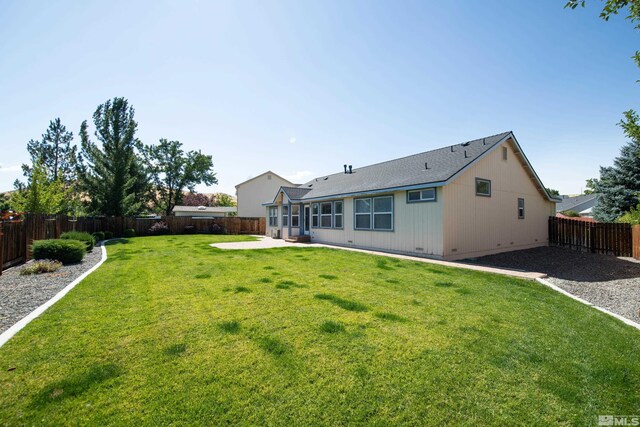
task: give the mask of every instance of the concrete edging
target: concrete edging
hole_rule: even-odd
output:
[[[101,251],[101,258],[99,262],[74,280],[50,299],[35,309],[0,335],[0,348],[28,324],[39,316],[63,297],[90,274],[103,264],[107,257],[106,245],[104,240],[100,245]]]
[[[600,311],[613,317],[617,319],[630,326],[640,330],[640,324],[633,321],[622,316],[612,312],[606,309],[591,303],[590,302],[572,294],[557,286],[547,280],[541,278],[537,278],[536,281],[554,290],[579,302]]]

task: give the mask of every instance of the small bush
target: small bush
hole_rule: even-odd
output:
[[[105,240],[108,240],[113,239],[114,236],[113,232],[107,231],[105,231],[104,234]]]
[[[170,231],[168,225],[163,221],[159,221],[155,223],[148,230],[150,234],[155,235],[164,235],[169,234]]]
[[[81,262],[86,252],[86,246],[83,242],[75,240],[52,239],[50,240],[46,240],[34,241],[31,248],[33,257],[37,260],[54,260],[59,261],[64,264],[68,264]]]
[[[196,232],[196,227],[192,225],[189,225],[184,227],[184,233],[187,234],[195,234]]]
[[[580,217],[580,215],[578,212],[571,210],[566,210],[568,211],[559,212],[562,214],[569,217]]]
[[[105,233],[103,232],[95,232],[92,234],[96,242],[99,242],[105,240]]]
[[[75,240],[80,241],[86,245],[87,252],[90,252],[93,248],[95,244],[95,239],[91,234],[84,232],[74,231],[70,231],[61,234],[60,239],[69,240]]]
[[[47,273],[56,271],[62,267],[62,263],[58,261],[46,260],[38,260],[25,265],[20,271],[20,275],[27,275]]]
[[[136,231],[133,229],[125,229],[123,235],[124,238],[131,238],[136,236]]]
[[[214,223],[210,228],[211,235],[212,234],[224,234],[225,232],[224,228],[218,224],[216,224]]]

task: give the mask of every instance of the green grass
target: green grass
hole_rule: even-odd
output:
[[[239,237],[194,235],[134,238],[108,245],[109,261],[0,349],[0,425],[210,425],[237,424],[264,425],[423,424],[486,425],[593,425],[598,414],[640,414],[640,333],[614,319],[533,282],[415,262],[322,248],[286,248],[250,251],[223,251],[210,247],[208,243],[243,239]],[[262,280],[276,272],[277,282]]]

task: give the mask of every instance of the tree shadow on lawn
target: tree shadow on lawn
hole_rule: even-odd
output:
[[[33,408],[41,407],[55,402],[59,402],[67,398],[75,397],[80,395],[92,388],[112,378],[120,376],[123,372],[121,368],[114,364],[102,364],[92,366],[89,370],[50,384],[44,387],[39,393],[34,396],[30,405]]]
[[[477,264],[509,269],[519,271],[527,271],[544,273],[555,278],[580,282],[602,282],[614,280],[636,278],[640,278],[640,263],[622,259],[611,255],[594,254],[558,247],[540,247],[524,250],[501,253],[462,261],[471,264]]]

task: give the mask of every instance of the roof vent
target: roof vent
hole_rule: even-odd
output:
[[[424,165],[425,165],[425,170],[428,170],[429,169],[428,164],[426,161]]]
[[[451,152],[455,152],[453,144],[450,148],[451,150]]]
[[[460,144],[464,147],[466,147],[470,145],[470,142],[467,142]]]
[[[486,138],[483,138],[483,145],[486,145]]]
[[[199,206],[198,205],[197,210],[202,211],[206,210],[206,206]]]
[[[464,150],[464,157],[467,158],[468,158],[467,152],[468,151]]]
[[[352,174],[353,173],[352,166],[353,165],[349,165],[348,168],[349,170],[349,174]]]
[[[344,172],[346,175],[347,171],[347,164],[344,164]]]
[[[328,180],[329,177],[328,176],[322,179],[326,181],[327,180]]]

